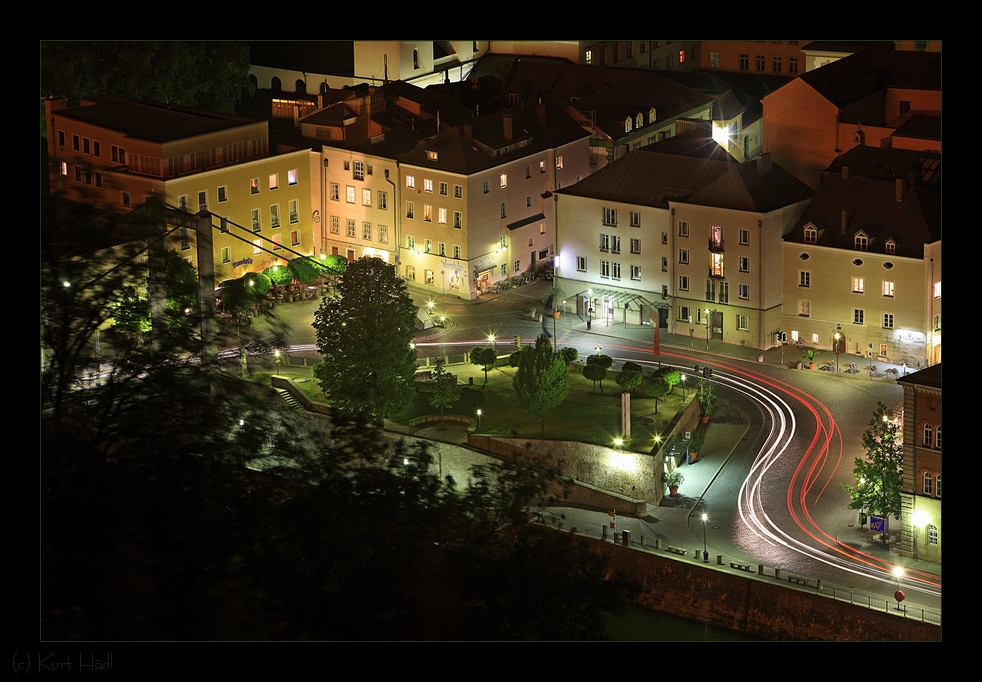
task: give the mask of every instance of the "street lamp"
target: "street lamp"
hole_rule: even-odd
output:
[[[710,340],[711,322],[709,315],[710,313],[709,309],[705,309],[706,319],[707,334],[706,341],[706,349],[708,352],[710,348],[709,344]]]
[[[496,353],[495,341],[495,337],[493,334],[489,334],[488,338],[489,342],[491,345],[494,352]]]
[[[893,575],[897,578],[897,589],[894,596],[897,602],[897,609],[899,612],[901,603],[904,599],[905,595],[901,588],[901,579],[905,573],[901,566],[895,566],[892,570]]]
[[[481,428],[481,421],[482,411],[481,409],[477,409],[476,413],[477,417],[477,428],[479,432]]]
[[[279,369],[281,358],[281,353],[279,349],[276,349],[275,352],[276,374],[279,374]]]
[[[685,401],[685,386],[686,376],[683,372],[683,374],[681,374],[681,381],[683,392],[683,404]]]
[[[834,344],[836,368],[836,374],[839,374],[839,354],[843,338],[843,334],[841,330],[841,325],[837,323],[837,329],[833,336],[834,340]]]
[[[708,554],[707,531],[707,526],[708,516],[706,513],[702,513],[701,518],[703,522],[704,528],[704,542],[703,561],[708,564]]]

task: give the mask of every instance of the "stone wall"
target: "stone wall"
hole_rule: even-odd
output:
[[[639,581],[638,605],[652,610],[665,612],[736,631],[759,639],[829,641],[941,641],[941,626],[852,604],[791,586],[774,578],[760,578],[753,574],[744,575],[714,569],[704,565],[609,543],[598,539],[585,538],[595,551],[603,553],[610,558],[614,569],[623,571]]]

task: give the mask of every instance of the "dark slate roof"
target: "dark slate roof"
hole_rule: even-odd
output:
[[[762,161],[758,159],[731,166],[728,170],[688,199],[686,203],[752,212],[767,213],[813,197],[815,193],[810,187],[779,166],[771,162],[769,170],[764,174],[758,171]]]
[[[636,152],[653,152],[679,155],[735,163],[736,159],[711,138],[711,126],[710,122],[704,122],[707,127],[708,135],[703,135],[696,131],[688,131],[634,150]]]
[[[252,119],[134,99],[108,96],[85,98],[94,104],[59,111],[55,114],[121,132],[131,137],[162,143],[234,128],[255,123]]]
[[[736,163],[639,149],[630,153],[581,180],[575,184],[557,191],[557,193],[600,199],[643,206],[667,208],[669,200],[686,200],[724,173]]]
[[[742,111],[744,124],[754,121],[762,115],[762,98],[792,80],[793,76],[769,74],[693,71],[659,71],[660,75],[716,99],[713,109],[713,120],[733,118]]]
[[[941,119],[939,115],[910,111],[892,124],[897,127],[893,135],[899,137],[937,141],[941,141]]]
[[[841,175],[843,167],[848,167],[850,176],[890,181],[900,178],[914,177],[919,182],[925,185],[940,185],[941,157],[940,153],[904,149],[858,146],[837,157],[827,168],[826,173]]]
[[[655,107],[658,122],[684,115],[694,108],[713,105],[713,98],[652,72],[642,72],[634,80],[613,86],[572,102],[570,106],[579,112],[587,120],[595,120],[597,126],[606,133],[609,138],[615,140],[625,137],[624,122],[628,117],[633,117],[640,113],[644,116],[646,123],[649,109]]]
[[[806,225],[811,222],[819,231],[817,245],[853,251],[860,258],[865,251],[854,251],[854,237],[861,229],[869,238],[868,253],[886,254],[885,244],[889,238],[896,242],[896,256],[923,258],[923,245],[941,240],[941,202],[938,194],[916,185],[908,185],[901,202],[896,200],[896,182],[856,177],[844,179],[834,174],[826,179],[792,231],[784,237],[786,241],[804,244],[803,234]],[[844,210],[847,221],[845,232],[841,228],[841,215]]]
[[[247,41],[250,49],[250,64],[255,65],[310,73],[354,77],[354,41],[328,41],[308,40],[306,41]]]
[[[473,119],[469,138],[465,126],[460,125],[422,141],[410,152],[402,156],[402,161],[415,165],[464,174],[471,174],[545,149],[557,147],[588,136],[587,132],[558,107],[545,104],[546,124],[540,125],[536,107],[515,107],[496,114]],[[529,143],[525,146],[500,155],[489,153],[488,149],[500,148],[505,145],[503,119],[505,115],[512,115],[513,140],[527,139]],[[427,151],[438,151],[438,157],[435,161],[428,158]]]
[[[941,53],[871,49],[867,49],[805,73],[798,77],[839,108],[845,107],[863,98],[890,88],[903,88],[925,90],[941,90]]]
[[[907,375],[897,378],[897,383],[941,389],[942,372],[941,367],[941,363],[926,368],[915,372],[909,373]]]

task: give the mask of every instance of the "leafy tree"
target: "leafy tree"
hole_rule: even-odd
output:
[[[334,278],[344,274],[348,262],[345,256],[338,254],[329,254],[323,258],[322,264],[328,275]]]
[[[885,517],[889,515],[900,518],[901,502],[903,451],[901,430],[894,420],[894,415],[879,401],[867,428],[862,437],[862,442],[866,453],[865,458],[856,458],[854,468],[855,486],[843,486],[852,499],[848,507]]]
[[[643,379],[642,373],[640,371],[632,370],[621,370],[616,377],[616,382],[627,392],[631,392],[633,395],[633,389],[642,383]]]
[[[651,376],[644,380],[643,387],[645,394],[649,397],[655,399],[654,413],[658,413],[658,400],[664,397],[670,392],[672,388],[668,381],[663,376]]]
[[[563,358],[567,365],[569,365],[574,362],[578,359],[578,350],[573,347],[563,347],[559,352]]]
[[[681,375],[677,369],[665,366],[658,369],[653,372],[652,376],[662,378],[669,384],[670,390],[672,389],[681,382]]]
[[[405,282],[397,277],[394,267],[377,258],[363,258],[349,264],[333,295],[325,297],[315,315],[314,327],[319,349],[325,360],[314,367],[314,374],[331,403],[342,412],[363,418],[378,420],[396,411],[413,397],[417,361],[416,350],[411,344],[415,331],[416,308],[409,296]]]
[[[473,349],[470,353],[470,360],[472,364],[482,367],[485,375],[485,386],[487,383],[489,370],[494,367],[497,360],[497,354],[495,349],[491,347],[479,347]]]
[[[594,391],[595,393],[597,381],[600,385],[601,392],[603,395],[602,381],[607,375],[607,370],[613,365],[613,360],[610,356],[603,354],[594,354],[587,357],[585,366],[583,372],[584,377],[594,382]]]
[[[294,275],[293,271],[290,267],[282,266],[272,266],[263,271],[270,279],[272,286],[284,286],[289,284],[293,281]]]
[[[288,267],[294,272],[294,279],[305,284],[313,281],[329,273],[325,265],[312,258],[304,257],[298,257],[288,261]]]
[[[243,41],[42,41],[41,46],[41,97],[67,97],[71,107],[77,106],[80,98],[101,95],[115,95],[232,114],[242,98],[255,92],[249,78],[249,45]]]
[[[635,362],[631,361],[627,361],[623,363],[621,371],[629,370],[627,371],[635,371],[643,374],[643,369],[641,365]]]
[[[711,415],[715,407],[717,400],[714,384],[708,381],[700,380],[697,390],[697,397],[701,410],[701,414],[706,416]]]
[[[450,407],[461,398],[461,392],[454,375],[446,371],[443,360],[438,358],[431,380],[433,390],[429,395],[429,401],[431,406],[439,409],[442,417],[446,407]]]
[[[246,275],[241,278],[246,289],[253,297],[261,296],[270,290],[272,286],[272,281],[270,277],[264,273],[257,272]]]
[[[541,418],[541,427],[544,434],[544,415],[548,410],[561,404],[568,394],[568,368],[562,356],[553,350],[548,336],[540,334],[534,347],[525,347],[520,352],[518,369],[512,382],[519,402],[526,411]]]

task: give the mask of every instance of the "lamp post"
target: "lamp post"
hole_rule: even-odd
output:
[[[493,334],[489,334],[488,339],[490,344],[491,344],[493,351],[496,355],[495,337]]]
[[[842,342],[843,338],[843,334],[841,330],[841,325],[837,324],[837,329],[833,336],[834,340],[835,357],[836,367],[836,374],[840,373],[839,372],[839,357],[840,349]]]
[[[892,571],[897,580],[897,589],[894,596],[897,602],[897,609],[899,612],[901,602],[905,599],[905,595],[901,588],[901,579],[904,574],[903,568],[899,566],[895,566]]]
[[[275,352],[276,374],[279,374],[279,369],[281,358],[281,353],[279,349],[276,349]]]
[[[683,392],[683,404],[685,401],[685,386],[686,376],[683,372],[683,374],[681,374],[681,381]]]
[[[477,409],[476,413],[477,417],[477,426],[479,432],[481,428],[481,421],[482,411],[481,409]]]
[[[708,554],[707,531],[707,526],[708,516],[706,513],[702,513],[701,518],[703,522],[704,528],[704,542],[703,561],[708,564]]]

